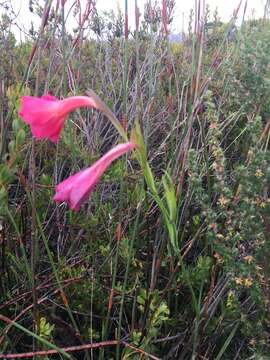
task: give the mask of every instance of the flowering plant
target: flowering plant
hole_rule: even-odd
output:
[[[60,100],[53,96],[49,95],[42,96],[41,98],[29,96],[23,96],[21,100],[22,104],[19,114],[24,121],[31,126],[33,136],[38,139],[49,139],[53,142],[57,142],[64,124],[64,122],[70,112],[80,107],[85,106],[100,109],[109,117],[120,133],[126,138],[121,125],[102,101],[93,93],[89,92],[89,96],[75,96]],[[69,177],[56,186],[56,193],[53,198],[57,202],[65,201],[71,209],[77,211],[93,190],[103,174],[113,161],[123,154],[136,147],[135,142],[127,142],[116,146],[109,151],[90,167],[75,174]]]
[[[22,104],[19,114],[23,121],[30,125],[34,137],[38,139],[48,139],[55,143],[58,140],[65,121],[69,113],[80,107],[86,106],[93,108],[98,108],[95,102],[91,97],[83,96],[75,96],[60,100],[51,95],[45,95],[40,98],[31,96],[23,96],[21,100]]]

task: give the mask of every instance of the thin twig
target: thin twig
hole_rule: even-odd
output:
[[[114,340],[110,341],[106,341],[95,343],[69,347],[63,348],[61,350],[67,353],[74,352],[108,346],[114,346],[118,344],[118,340]],[[26,358],[38,356],[44,356],[56,354],[58,353],[58,351],[53,349],[51,350],[41,351],[24,353],[10,354],[0,354],[0,359],[5,359]],[[161,359],[155,356],[150,354],[145,351],[134,346],[124,341],[120,341],[120,345],[121,344],[137,352],[142,354],[144,356],[154,360],[161,360]]]

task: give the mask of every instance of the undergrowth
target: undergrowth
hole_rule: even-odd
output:
[[[243,21],[241,26],[235,24],[237,11],[228,24],[221,23],[216,12],[212,19],[208,7],[203,14],[201,3],[190,15],[189,34],[184,34],[181,43],[171,42],[165,24],[170,25],[173,15],[174,1],[166,1],[166,12],[157,3],[151,10],[151,2],[146,3],[144,17],[140,17],[135,31],[125,32],[125,16],[121,14],[98,14],[92,1],[84,11],[78,4],[69,15],[64,5],[46,0],[44,8],[31,5],[41,15],[41,24],[38,34],[34,30],[26,42],[16,42],[9,26],[8,10],[0,24],[0,148],[1,152],[0,179],[0,349],[2,354],[14,354],[53,349],[59,353],[52,358],[101,359],[268,359],[270,352],[269,322],[270,310],[269,298],[270,166],[269,140],[270,136],[270,24],[268,19]],[[114,163],[106,173],[88,201],[78,213],[74,213],[63,204],[57,206],[53,201],[54,185],[69,175],[91,164],[120,140],[119,136],[103,114],[95,110],[79,110],[71,114],[57,145],[44,141],[32,140],[30,129],[19,117],[20,97],[27,94],[39,96],[48,92],[60,98],[84,93],[92,88],[114,113],[128,132],[134,131],[135,124],[141,128],[147,159],[129,156]],[[81,16],[79,26],[72,35],[66,29],[69,16]],[[69,352],[66,347],[79,346],[77,351]],[[92,30],[92,40],[87,35],[87,30]]]

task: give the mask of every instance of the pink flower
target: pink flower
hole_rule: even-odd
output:
[[[81,204],[86,200],[90,193],[91,193],[103,174],[113,161],[122,155],[130,150],[135,148],[137,146],[132,142],[128,142],[123,144],[119,144],[109,151],[90,167],[79,172],[71,176],[56,186],[56,193],[53,199],[57,202],[67,202],[70,208],[76,211],[80,208]]]
[[[49,95],[45,95],[40,98],[29,96],[22,96],[22,105],[19,114],[24,121],[31,126],[33,136],[38,139],[49,139],[55,143],[58,139],[68,113],[82,106],[92,107],[97,108],[95,101],[91,98],[86,96],[76,96],[67,98],[63,100],[60,100],[53,96]]]

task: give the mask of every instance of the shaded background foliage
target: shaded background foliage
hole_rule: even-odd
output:
[[[99,14],[93,7],[84,26],[96,34],[90,40],[79,27],[73,35],[66,33],[60,8],[50,8],[47,22],[38,34],[32,30],[32,40],[16,44],[7,15],[2,17],[0,26],[1,156],[0,175],[1,313],[59,347],[120,339],[134,346],[135,350],[122,345],[75,353],[74,357],[107,359],[124,358],[138,359],[152,355],[164,359],[266,359],[269,354],[269,265],[270,163],[269,159],[270,115],[270,68],[269,59],[270,25],[268,19],[247,21],[236,27],[234,17],[229,24],[222,24],[216,12],[212,20],[207,9],[202,22],[197,21],[203,15],[190,13],[190,34],[183,34],[181,43],[170,42],[164,31],[164,12],[157,2],[152,10],[149,1],[139,28],[126,37],[124,14]],[[18,117],[19,99],[22,94],[41,95],[48,92],[60,97],[84,93],[89,88],[93,89],[114,112],[123,125],[131,132],[137,117],[142,128],[151,166],[160,196],[166,198],[163,174],[168,173],[168,186],[172,190],[168,205],[175,195],[177,206],[176,224],[178,253],[173,251],[162,215],[143,179],[138,163],[131,157],[115,162],[107,172],[87,203],[79,213],[72,213],[64,205],[56,206],[52,200],[54,184],[95,161],[102,154],[119,141],[117,133],[102,114],[93,110],[78,110],[71,115],[57,145],[42,141],[35,143],[35,156],[32,160],[33,146],[29,129]],[[0,349],[4,353],[16,353],[49,348],[43,341],[36,342],[24,332],[1,321]],[[167,0],[167,22],[171,21],[174,3]],[[31,5],[43,19],[48,9]],[[33,257],[33,238],[37,244]]]

